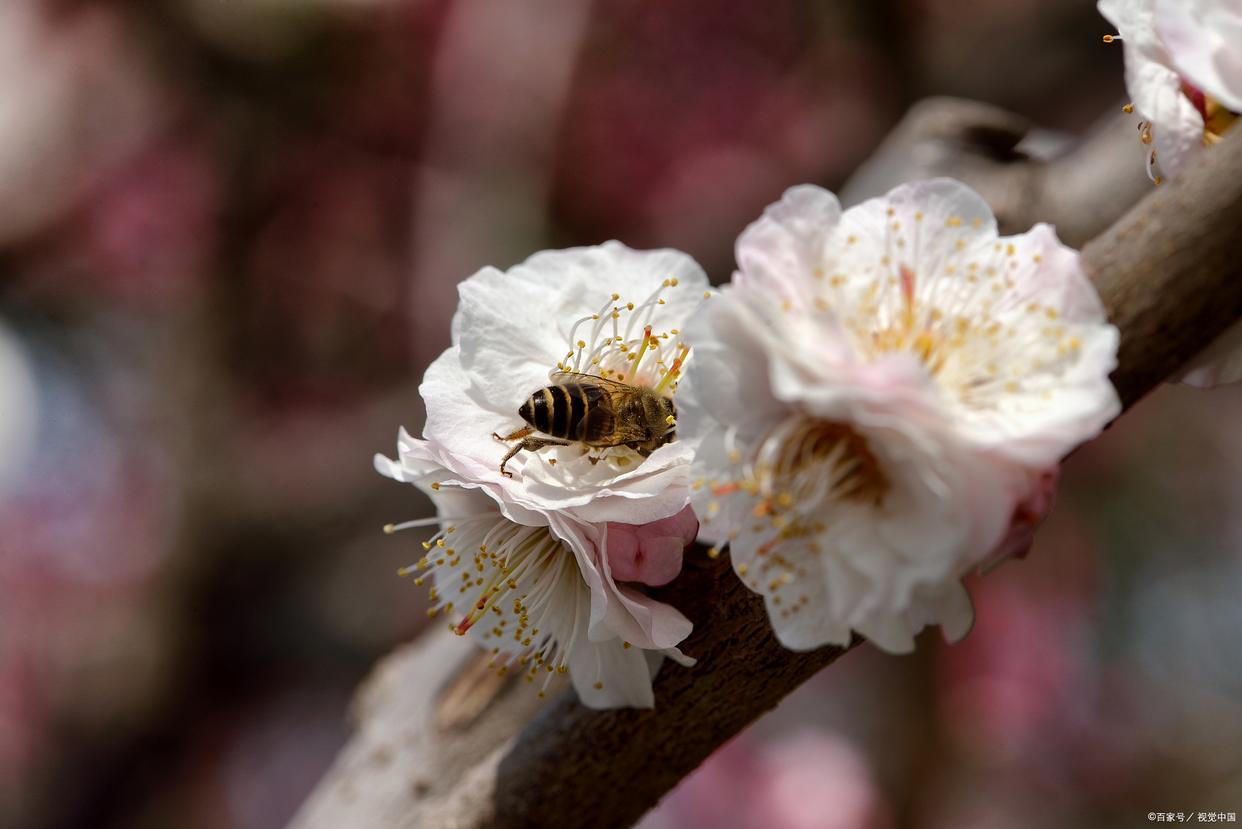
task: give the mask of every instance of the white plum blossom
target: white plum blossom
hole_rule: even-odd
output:
[[[1073,251],[1060,244],[1051,228],[1040,224],[1025,234],[999,238],[992,212],[979,196],[959,182],[941,179],[904,186],[843,213],[834,195],[813,185],[792,188],[741,235],[736,246],[738,269],[731,284],[686,326],[696,354],[687,372],[678,426],[684,439],[697,445],[693,499],[706,540],[729,547],[735,572],[764,599],[779,641],[794,650],[848,642],[854,630],[889,652],[908,651],[921,627],[937,622],[952,641],[967,633],[974,616],[961,576],[1007,551],[1050,505],[1057,463],[1072,447],[1096,434],[1121,408],[1107,375],[1114,366],[1118,338]]]
[[[493,650],[501,668],[521,667],[531,680],[568,672],[582,701],[591,707],[652,706],[651,678],[663,654],[690,663],[675,647],[690,633],[691,623],[675,609],[646,595],[636,584],[663,585],[679,572],[683,548],[693,540],[699,526],[688,506],[691,447],[675,438],[645,455],[625,446],[590,449],[579,443],[521,452],[500,469],[508,445],[497,440],[524,425],[518,413],[526,399],[568,372],[641,386],[673,400],[688,352],[679,327],[709,292],[706,276],[689,256],[670,250],[639,252],[612,241],[601,246],[539,253],[505,273],[488,267],[459,285],[460,303],[452,324],[452,345],[428,369],[420,389],[428,412],[422,441],[401,433],[398,460],[375,457],[380,473],[415,484],[432,496],[439,517],[395,526],[439,526],[417,566],[432,586],[433,612],[448,614],[452,629]]]
[[[1178,176],[1189,160],[1205,145],[1211,145],[1236,120],[1242,85],[1242,13],[1229,0],[1099,0],[1098,9],[1118,29],[1118,35],[1105,37],[1106,41],[1121,40],[1125,54],[1126,87],[1133,103],[1129,104],[1140,116],[1138,130],[1147,160],[1148,174],[1157,182]]]
[[[1125,53],[1126,86],[1141,120],[1138,125],[1142,142],[1148,146],[1148,172],[1158,184],[1165,177],[1175,178],[1194,154],[1218,141],[1242,113],[1242,5],[1235,0],[1099,0],[1099,11],[1118,28]],[[1227,330],[1217,341],[1192,361],[1180,379],[1201,388],[1242,380],[1242,323]]]

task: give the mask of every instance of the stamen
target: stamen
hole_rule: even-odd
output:
[[[460,518],[440,517],[433,517],[406,521],[399,523],[391,523],[384,525],[383,532],[390,535],[400,531],[415,528],[431,526],[448,522],[458,523],[484,517],[495,517],[491,515],[483,516],[477,515]]]
[[[680,376],[680,371],[690,351],[690,347],[683,344],[678,345],[678,353],[672,365],[662,378],[655,388],[655,392],[661,392]]]
[[[650,325],[644,327],[644,333],[641,347],[632,361],[632,365],[626,377],[626,383],[633,383],[640,364],[647,351],[652,339],[651,333],[652,329]],[[660,346],[657,340],[656,347]]]

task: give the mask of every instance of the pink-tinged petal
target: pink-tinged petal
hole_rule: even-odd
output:
[[[1216,339],[1211,345],[1192,360],[1181,378],[1184,383],[1201,388],[1211,388],[1219,385],[1242,382],[1242,323],[1236,323]]]
[[[754,288],[768,292],[778,299],[795,301],[806,298],[806,285],[799,275],[822,265],[829,237],[841,216],[840,204],[833,193],[812,185],[801,185],[787,190],[779,201],[766,208],[763,216],[746,228],[736,242],[736,255],[739,269],[733,283],[744,288]]]
[[[549,514],[550,530],[573,550],[584,580],[590,590],[591,610],[587,634],[594,641],[605,641],[615,635],[639,648],[662,649],[674,647],[689,635],[692,625],[679,611],[632,588],[618,585],[607,556],[602,550],[606,543],[603,526],[583,523],[565,514]]]
[[[1184,0],[1156,0],[1155,28],[1158,36],[1167,48],[1171,62],[1186,80],[1233,112],[1242,114],[1242,5],[1224,0],[1199,0],[1195,3]]]
[[[764,748],[758,769],[751,770],[735,784],[753,790],[745,803],[753,825],[767,829],[877,829],[892,825],[883,796],[865,759],[849,741],[833,734],[803,731]]]
[[[1004,536],[982,567],[986,569],[1009,558],[1023,558],[1028,554],[1034,539],[1035,531],[1051,511],[1058,491],[1060,467],[1055,466],[1033,475],[1029,493],[1015,508]]]
[[[1172,180],[1177,178],[1186,166],[1203,148],[1204,119],[1184,91],[1182,78],[1178,73],[1159,64],[1148,62],[1127,69],[1127,88],[1142,90],[1142,96],[1132,93],[1135,98],[1135,108],[1152,123],[1152,145],[1156,151],[1159,170]],[[1140,96],[1145,104],[1139,105]]]
[[[1156,26],[1156,0],[1100,0],[1099,11],[1118,29],[1124,48],[1126,88],[1138,116],[1150,122],[1151,145],[1140,145],[1144,158],[1155,148],[1157,156],[1157,169],[1167,177],[1176,178],[1189,160],[1202,149],[1203,120],[1195,106],[1183,92],[1182,79]]]
[[[612,574],[615,580],[644,583],[650,586],[662,586],[672,581],[680,573],[684,549],[694,540],[700,524],[689,506],[673,516],[643,525],[608,523],[607,554]]]

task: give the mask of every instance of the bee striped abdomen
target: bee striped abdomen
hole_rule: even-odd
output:
[[[570,383],[545,387],[531,395],[518,411],[519,416],[537,430],[552,437],[567,440],[590,440],[585,427],[594,427],[594,422],[587,422],[587,416],[603,394],[599,388],[576,383]]]

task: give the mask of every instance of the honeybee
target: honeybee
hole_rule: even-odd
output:
[[[577,372],[565,371],[551,375],[552,384],[534,392],[519,408],[518,415],[528,424],[505,436],[493,433],[493,437],[504,442],[518,441],[500,461],[500,472],[507,477],[513,476],[505,470],[506,463],[522,450],[536,451],[548,446],[564,446],[578,443],[590,449],[624,446],[635,450],[644,457],[674,439],[676,410],[673,401],[651,389]]]

